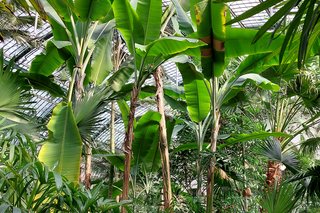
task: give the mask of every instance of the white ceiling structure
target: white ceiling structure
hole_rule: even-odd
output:
[[[6,61],[14,60],[16,63],[16,68],[23,71],[27,71],[29,68],[33,59],[44,50],[44,42],[53,38],[49,23],[43,23],[41,27],[36,28],[31,25],[24,26],[23,29],[29,32],[37,45],[35,47],[31,47],[23,43],[20,43],[13,39],[9,38],[0,43],[0,48],[3,48],[4,56]],[[30,106],[37,110],[36,114],[39,119],[48,119],[54,106],[62,100],[59,98],[52,98],[48,93],[34,90],[35,97],[31,100],[35,102]],[[264,24],[269,19],[273,12],[272,10],[267,10],[248,19],[235,24],[234,27],[251,28],[257,28]],[[233,17],[237,16],[258,4],[263,0],[243,0],[229,3],[230,12]],[[110,119],[109,111],[107,108],[104,115],[105,121],[102,128],[97,130],[95,137],[96,144],[108,144],[109,138],[109,125]],[[181,84],[181,77],[174,63],[168,62],[163,65],[166,74],[167,82],[177,86]],[[116,144],[118,148],[121,148],[124,138],[124,128],[119,110],[116,116]],[[150,105],[146,107],[144,103],[137,108],[137,116],[142,115],[147,110],[156,110],[155,106]],[[54,75],[57,83],[64,84],[59,81],[59,72],[57,71]],[[169,0],[163,0],[163,7],[167,7],[171,1]],[[148,82],[152,84],[152,81]]]

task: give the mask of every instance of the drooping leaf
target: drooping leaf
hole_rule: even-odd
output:
[[[141,117],[137,123],[137,125],[134,131],[134,141],[132,145],[133,158],[135,159],[134,162],[135,165],[142,163],[148,171],[156,171],[159,167],[161,163],[160,161],[159,140],[159,124],[161,117],[160,113],[149,111]]]
[[[305,141],[302,142],[300,148],[301,152],[305,154],[309,154],[313,155],[315,154],[318,149],[319,151],[320,145],[320,138],[318,137],[314,137],[316,138],[310,138]]]
[[[108,80],[107,85],[110,85],[113,90],[117,92],[119,92],[122,88],[127,82],[130,78],[134,71],[134,70],[132,66],[134,66],[130,63],[122,67],[111,76]]]
[[[197,71],[194,65],[189,63],[183,64],[177,64],[181,74],[182,74],[184,86],[187,105],[187,109],[189,113],[190,118],[195,122],[199,122],[206,118],[210,110],[211,102],[210,96],[208,90],[209,85],[207,81],[200,72]]]
[[[191,21],[189,17],[184,10],[181,5],[178,1],[179,0],[172,0],[173,3],[176,9],[178,24],[179,22],[179,27],[181,31],[182,32],[186,34],[184,35],[188,35],[194,32],[193,26]]]
[[[243,86],[248,82],[250,81],[257,85],[257,86],[267,90],[278,91],[279,91],[280,87],[276,84],[273,83],[267,79],[257,74],[255,74],[249,73],[251,74],[246,74],[239,77],[236,81],[232,83],[232,86],[235,87]]]
[[[197,150],[199,149],[198,145],[199,146],[196,142],[192,143],[188,143],[180,145],[173,150],[173,153],[175,153],[188,150]],[[209,145],[209,143],[203,143],[202,150],[205,150]]]
[[[19,75],[24,78],[27,79],[27,83],[31,85],[32,87],[33,88],[49,92],[52,96],[57,97],[64,97],[65,95],[65,91],[57,84],[53,82],[50,78],[40,74],[32,73],[20,73]]]
[[[46,47],[46,52],[43,54],[36,56],[34,60],[32,61],[31,66],[29,72],[31,73],[40,74],[46,76],[47,76],[51,75],[54,71],[60,67],[61,67],[64,62],[63,58],[60,56],[58,48],[51,42],[48,42],[47,46]]]
[[[237,143],[245,142],[247,141],[259,139],[264,139],[270,137],[282,137],[287,138],[291,136],[287,134],[280,132],[252,132],[254,133],[244,134],[232,134],[225,142],[225,143],[218,146],[219,149],[223,148],[227,146],[231,146]]]
[[[52,116],[48,124],[49,136],[48,140],[44,144],[41,148],[39,155],[39,160],[45,163],[49,167],[68,179],[68,180],[77,184],[79,180],[80,170],[80,166],[82,147],[82,142],[78,128],[76,124],[75,118],[73,114],[71,103],[60,103],[54,108]]]
[[[301,172],[297,174],[296,174],[287,180],[287,182],[305,181],[304,182],[304,184],[301,184],[297,191],[297,195],[298,197],[306,195],[307,199],[310,198],[316,200],[320,198],[320,187],[319,189],[320,181],[320,166],[318,165],[310,168],[306,171]]]
[[[124,171],[124,155],[122,154],[106,154],[108,155],[104,155],[107,160],[114,166],[121,171]]]

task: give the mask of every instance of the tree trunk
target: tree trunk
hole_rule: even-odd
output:
[[[92,157],[92,150],[91,145],[87,144],[86,146],[85,157],[86,155],[85,160],[85,187],[88,189],[90,189],[91,185],[91,173],[92,169],[91,165]]]
[[[281,164],[281,163],[274,161],[269,160],[268,163],[267,171],[266,176],[267,174],[266,181],[266,182],[268,189],[273,189],[275,183],[280,184],[281,182],[282,176],[282,172],[280,168]]]
[[[111,102],[110,125],[110,152],[114,154],[115,152],[115,105],[114,101]],[[109,191],[108,196],[111,200],[112,196],[113,190],[113,185],[115,174],[115,170],[114,165],[110,164],[109,179]]]
[[[138,89],[136,85],[134,85],[133,90],[132,88],[130,103],[130,108],[128,124],[128,128],[126,132],[124,146],[125,159],[124,168],[124,175],[122,193],[122,200],[127,200],[128,198],[129,189],[130,171],[131,162],[132,150],[132,144],[134,136],[133,127],[134,129],[134,122],[136,106],[138,99],[139,90]],[[121,211],[122,213],[126,213],[127,212],[124,206],[123,208],[122,206]]]
[[[171,184],[170,169],[169,155],[167,134],[165,117],[164,106],[164,97],[163,86],[162,75],[163,75],[162,71],[160,67],[158,67],[154,74],[154,77],[157,89],[156,94],[157,106],[158,110],[161,115],[160,126],[159,130],[160,134],[160,141],[159,145],[160,149],[162,166],[163,186],[164,202],[164,207],[166,212],[172,212],[172,209],[170,209],[170,205],[172,198]]]

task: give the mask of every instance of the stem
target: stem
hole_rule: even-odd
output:
[[[69,83],[68,98],[68,102],[71,102],[72,98],[73,88],[74,90],[75,81],[78,70],[78,68],[75,68],[73,71],[73,72],[70,84]]]
[[[220,125],[219,127],[220,114],[219,107],[218,109],[217,103],[217,99],[218,87],[219,87],[218,83],[218,79],[217,77],[213,77],[211,81],[212,92],[211,97],[211,103],[212,107],[211,107],[213,118],[212,130],[211,137],[211,148],[210,146],[211,151],[214,156],[210,158],[210,162],[208,171],[207,190],[207,204],[206,213],[211,213],[214,211],[213,202],[213,197],[214,177],[214,172],[216,161],[215,155],[217,143],[217,139],[219,131]]]
[[[168,142],[166,126],[164,107],[164,93],[163,88],[162,71],[160,67],[158,67],[155,72],[154,75],[157,90],[156,92],[156,96],[158,112],[160,113],[161,117],[159,129],[160,139],[160,143],[159,143],[161,158],[162,166],[163,186],[164,202],[164,206],[165,210],[169,212],[173,212],[170,206],[172,198],[171,182],[170,175],[170,166],[169,157]]]
[[[202,141],[203,136],[202,132],[203,130],[201,121],[200,123],[199,121],[197,131],[197,135],[198,153],[198,157],[196,161],[197,179],[197,189],[196,194],[197,196],[201,196],[202,180],[202,167],[201,163],[202,159],[201,155],[203,143],[203,139]]]
[[[110,123],[110,149],[111,153],[115,153],[115,104],[113,100],[111,103],[111,113],[110,118],[111,116]],[[113,164],[110,164],[110,169],[109,186],[109,192],[108,197],[111,198],[112,198],[113,189],[113,185],[115,173],[115,169]]]
[[[72,15],[70,15],[70,18],[72,26],[74,33],[76,48],[77,51],[76,52],[78,53],[82,50],[80,50],[81,48],[80,47],[79,38],[76,27],[74,19]],[[71,38],[70,40],[72,40]],[[79,54],[78,55],[79,57]]]
[[[244,182],[243,184],[244,186],[244,190],[247,190],[246,178],[245,163],[245,146],[243,142],[242,145],[242,153],[243,169],[243,178]],[[246,193],[242,193],[244,194],[244,212],[248,212],[248,200],[247,195]]]

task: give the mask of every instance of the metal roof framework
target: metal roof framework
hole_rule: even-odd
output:
[[[39,45],[34,47],[29,46],[23,43],[20,43],[11,38],[7,39],[0,43],[0,48],[3,48],[4,56],[6,61],[15,60],[17,69],[24,71],[28,70],[32,61],[36,56],[44,51],[44,43],[52,38],[52,34],[50,26],[48,23],[43,23],[42,27],[36,28],[31,25],[27,25],[23,26],[24,30],[28,31],[33,39],[36,40]],[[38,118],[47,119],[51,114],[52,110],[61,100],[61,98],[54,98],[46,92],[35,90],[33,92],[34,96],[32,100],[34,103],[29,106],[36,109],[36,115]],[[232,25],[235,27],[250,28],[258,28],[264,24],[274,12],[271,10],[266,10],[252,17]],[[105,147],[109,140],[109,131],[110,113],[107,107],[105,112],[102,116],[105,118],[101,128],[96,131],[95,140],[94,138],[95,144],[101,144]],[[231,15],[235,17],[262,2],[262,0],[244,0],[240,1],[232,2],[228,4],[230,9]],[[163,66],[165,73],[167,84],[170,84],[178,86],[182,84],[182,79],[174,63],[172,62],[166,62]],[[124,138],[124,127],[119,109],[117,109],[115,127],[116,125],[116,144],[117,148],[121,149]],[[140,116],[149,110],[156,110],[155,105],[144,104],[137,107],[137,116]],[[56,82],[66,87],[65,82],[60,82],[59,72],[55,72],[54,75]],[[169,0],[163,0],[163,8],[167,7],[171,1]],[[146,84],[153,84],[153,80],[149,80]]]

